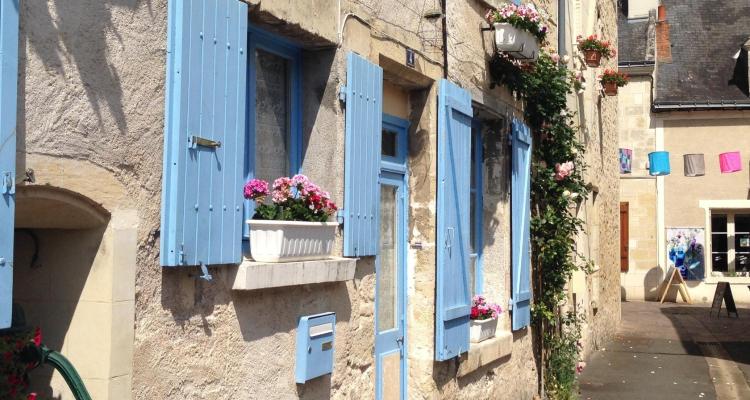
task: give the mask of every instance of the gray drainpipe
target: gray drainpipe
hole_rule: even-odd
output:
[[[558,0],[558,53],[561,57],[566,54],[565,46],[566,32],[565,20],[566,10],[566,4],[567,0]]]

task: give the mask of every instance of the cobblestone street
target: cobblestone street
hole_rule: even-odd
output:
[[[750,399],[750,326],[750,309],[739,308],[739,318],[728,318],[724,309],[720,318],[709,316],[709,307],[680,304],[661,304],[653,302],[627,302],[622,304],[622,324],[614,340],[592,355],[585,370],[580,377],[581,399],[590,400],[629,399],[718,399],[722,400],[741,399]]]

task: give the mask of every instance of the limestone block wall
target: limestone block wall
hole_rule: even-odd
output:
[[[602,69],[616,67],[616,59],[604,60],[599,68],[584,67],[578,49],[572,48],[573,66],[582,70],[587,83],[586,90],[572,99],[572,107],[576,114],[581,128],[580,139],[585,145],[587,169],[585,177],[594,189],[589,200],[576,210],[585,221],[586,233],[580,236],[577,242],[584,256],[595,263],[594,273],[573,279],[581,284],[570,286],[570,300],[575,299],[575,308],[587,317],[583,333],[584,356],[611,337],[620,320],[619,229],[619,190],[617,97],[603,96],[597,79]],[[568,30],[573,43],[577,34],[586,35],[596,33],[616,44],[617,39],[616,24],[616,3],[600,0],[575,2],[568,11],[573,17]]]
[[[658,289],[663,273],[658,260],[657,209],[657,179],[648,175],[648,154],[656,149],[656,122],[651,115],[651,75],[641,75],[632,77],[629,84],[621,89],[618,96],[619,116],[619,135],[620,147],[633,150],[632,173],[620,175],[620,201],[629,203],[629,263],[627,272],[621,273],[622,285],[621,297],[625,300],[655,300],[659,294]]]

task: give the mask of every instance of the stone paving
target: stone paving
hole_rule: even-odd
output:
[[[672,400],[693,399],[750,400],[750,308],[739,308],[739,318],[728,318],[725,310],[720,318],[709,316],[709,306],[648,302],[627,302],[622,304],[622,324],[613,341],[592,354],[584,371],[580,377],[581,400],[645,399],[652,400],[667,399]]]

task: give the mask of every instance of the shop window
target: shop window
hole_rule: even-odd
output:
[[[711,267],[712,275],[719,276],[750,276],[750,211],[743,211],[733,212],[711,211],[711,258]]]

